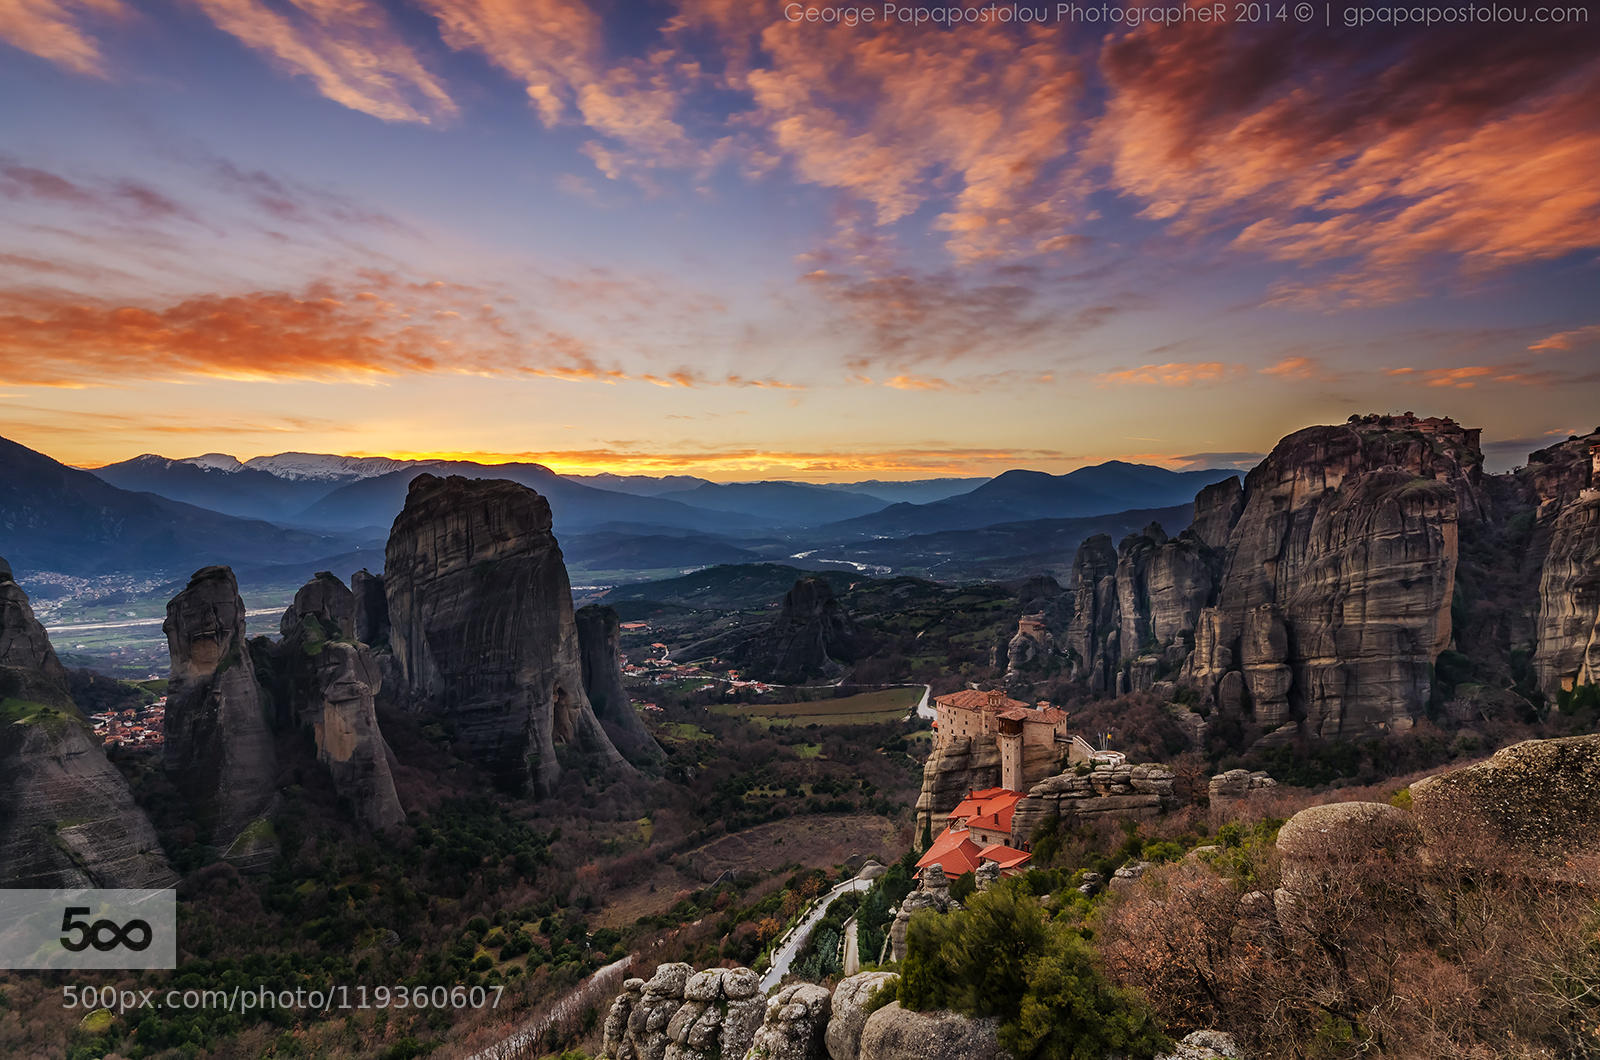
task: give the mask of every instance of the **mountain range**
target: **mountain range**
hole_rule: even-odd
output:
[[[178,459],[149,454],[91,470],[73,468],[12,442],[0,440],[0,548],[24,568],[80,575],[119,572],[187,573],[196,558],[229,557],[236,565],[293,569],[324,559],[359,557],[386,534],[417,474],[507,479],[531,487],[547,498],[574,569],[616,574],[790,559],[828,548],[804,565],[868,563],[892,569],[911,554],[897,555],[896,538],[909,538],[919,569],[938,565],[936,553],[958,543],[925,538],[928,534],[1014,527],[988,536],[984,552],[1038,552],[1042,532],[1052,547],[1080,530],[1069,521],[1135,513],[1088,530],[1099,533],[1144,523],[1144,510],[1186,505],[1199,487],[1232,474],[1228,471],[1173,472],[1157,467],[1117,462],[1061,475],[1014,469],[994,479],[963,478],[818,484],[786,481],[718,483],[693,476],[562,475],[541,464],[424,460],[286,453],[243,460],[217,453]],[[859,558],[846,547],[870,544],[871,559]],[[1016,526],[1041,519],[1051,525]]]

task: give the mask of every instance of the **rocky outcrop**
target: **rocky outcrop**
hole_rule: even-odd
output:
[[[752,676],[789,685],[840,675],[845,665],[856,661],[861,651],[861,635],[824,578],[801,577],[784,597],[780,614],[770,627],[736,647],[730,655]]]
[[[1025,798],[1017,804],[1012,817],[1012,833],[1015,840],[1027,841],[1039,826],[1057,818],[1078,822],[1100,819],[1145,819],[1157,816],[1175,804],[1174,774],[1164,767],[1152,764],[1116,765],[1098,763],[1086,771],[1074,770],[1050,777],[1033,785]]]
[[[1221,702],[1223,675],[1241,673],[1244,706],[1264,729],[1302,730],[1311,737],[1349,737],[1408,728],[1428,700],[1433,662],[1450,641],[1450,612],[1457,556],[1457,522],[1460,511],[1483,512],[1475,487],[1482,475],[1477,433],[1445,420],[1421,420],[1408,416],[1357,418],[1341,427],[1313,427],[1288,436],[1245,480],[1243,509],[1229,535],[1217,603],[1200,616],[1187,674]]]
[[[1196,496],[1194,518],[1190,528],[1201,543],[1213,549],[1223,549],[1244,508],[1244,491],[1239,478],[1235,476],[1203,488]]]
[[[1541,692],[1553,700],[1577,687],[1600,685],[1600,491],[1588,489],[1559,511],[1553,520],[1539,583],[1539,601],[1533,664]]]
[[[372,574],[363,569],[352,574],[350,586],[354,605],[354,624],[355,639],[374,647],[387,646],[389,638],[389,615],[383,576]]]
[[[149,820],[137,805],[122,774],[108,761],[68,696],[65,673],[8,564],[0,559],[0,888],[112,887],[143,888],[168,886],[176,881]]]
[[[1247,1055],[1232,1035],[1221,1031],[1205,1029],[1191,1032],[1178,1042],[1175,1052],[1158,1056],[1155,1060],[1249,1060]]]
[[[1276,781],[1264,771],[1252,771],[1241,769],[1234,769],[1214,776],[1210,779],[1208,788],[1209,798],[1213,808],[1246,798],[1252,793],[1276,787]]]
[[[1555,739],[1527,741],[1502,749],[1486,761],[1432,776],[1410,786],[1415,813],[1431,843],[1452,843],[1452,837],[1467,830],[1486,826],[1494,843],[1528,865],[1560,865],[1579,855],[1600,855],[1600,734]]]
[[[185,589],[169,602],[164,627],[172,664],[165,719],[164,764],[176,787],[190,800],[200,834],[223,849],[231,849],[247,827],[267,814],[274,803],[277,766],[274,745],[246,635],[245,612],[233,573],[228,567],[212,566],[196,571]]]
[[[893,972],[866,972],[844,978],[834,989],[831,1001],[831,1014],[825,1033],[825,1040],[828,1056],[833,1060],[858,1060],[861,1038],[870,1013],[867,1008],[874,994],[882,990],[892,990],[900,977]]]
[[[924,765],[922,787],[916,806],[916,826],[919,836],[925,828],[937,834],[945,824],[944,818],[970,791],[999,786],[1001,779],[1001,761],[997,738],[941,736]],[[1067,758],[1066,744],[1048,746],[1024,744],[1022,776],[1026,778],[1048,776],[1056,772]]]
[[[1296,813],[1279,831],[1276,842],[1280,863],[1281,887],[1272,895],[1279,923],[1288,931],[1304,925],[1308,903],[1317,903],[1327,894],[1361,879],[1357,874],[1374,872],[1374,866],[1387,862],[1396,867],[1416,860],[1423,835],[1410,814],[1386,803],[1346,802],[1314,806]]]
[[[758,995],[759,976],[748,968],[712,969],[696,973],[690,965],[681,963],[660,965],[650,979],[628,979],[604,1021],[601,1056],[614,1060],[721,1060],[744,1057],[765,1016],[768,1002]]]
[[[291,722],[311,732],[318,762],[327,770],[340,797],[349,802],[359,819],[369,828],[383,829],[405,820],[389,763],[389,750],[378,725],[375,702],[383,681],[373,650],[354,639],[359,611],[357,597],[333,574],[321,571],[297,593],[281,622],[282,642],[278,654],[289,679]]]
[[[915,914],[927,908],[942,914],[961,908],[960,903],[951,896],[948,878],[940,865],[933,865],[922,871],[919,887],[909,893],[900,905],[890,927],[888,941],[890,949],[890,959],[896,962],[903,960],[906,954],[906,935],[910,921]]]
[[[473,480],[424,474],[412,480],[405,505],[393,526],[386,550],[385,583],[390,621],[390,642],[409,706],[448,719],[459,745],[504,787],[515,791],[531,785],[538,795],[552,792],[562,773],[555,746],[568,744],[609,765],[624,764],[593,712],[584,691],[581,658],[566,567],[553,533],[549,503],[532,489],[505,480]]]
[[[635,765],[644,765],[660,761],[661,749],[642,722],[624,686],[619,641],[619,619],[615,609],[601,605],[590,605],[576,611],[575,618],[580,648],[583,685],[593,711],[618,750]]]
[[[58,707],[70,706],[66,673],[54,652],[43,626],[35,618],[28,597],[15,580],[10,565],[0,558],[0,701],[12,699]]]
[[[1000,1048],[998,1040],[998,1021],[991,1019],[976,1019],[945,1011],[917,1012],[904,1009],[896,1002],[873,1013],[866,1022],[860,1043],[859,1060],[1001,1060],[1011,1055]]]
[[[802,983],[781,988],[767,1001],[764,1019],[745,1055],[747,1060],[829,1060],[824,1037],[829,1020],[831,1000],[829,990],[817,985]]]
[[[1172,539],[1155,523],[1136,534],[1127,536],[1114,551],[1104,534],[1087,540],[1080,546],[1073,569],[1074,612],[1066,635],[1091,691],[1120,693],[1148,688],[1162,672],[1174,672],[1192,646],[1199,614],[1214,597],[1219,556],[1191,529]]]
[[[1006,644],[1004,656],[1007,676],[1012,677],[1054,653],[1055,649],[1054,639],[1047,626],[1045,614],[1041,612],[1022,616],[1019,620],[1017,631]]]

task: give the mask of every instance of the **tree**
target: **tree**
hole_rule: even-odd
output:
[[[1091,1060],[1114,1053],[1148,1058],[1167,1045],[1159,1027],[1136,994],[1113,987],[1096,968],[1091,950],[1071,926],[1050,921],[1039,903],[1010,880],[973,896],[966,910],[942,915],[929,911],[919,912],[909,924],[898,999],[908,1009],[945,1008],[979,1017],[996,1017],[1001,1021],[1000,1042],[1020,1060]]]

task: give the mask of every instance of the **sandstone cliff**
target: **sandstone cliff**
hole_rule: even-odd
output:
[[[596,718],[584,691],[580,651],[567,574],[551,525],[549,502],[530,488],[505,480],[473,480],[422,474],[412,481],[404,509],[396,518],[388,541],[384,577],[390,624],[390,643],[410,706],[448,719],[461,746],[505,787],[549,794],[561,776],[555,746],[566,743],[614,765],[624,762]]]
[[[779,683],[793,684],[840,675],[844,665],[855,661],[861,653],[861,637],[850,617],[834,595],[831,586],[821,578],[801,577],[785,596],[779,616],[769,628],[734,649],[731,656],[753,676]]]
[[[0,559],[0,887],[161,887],[176,882],[148,818],[135,804],[127,784],[88,731],[68,695],[65,674],[21,587],[13,579],[10,567]]]
[[[1541,692],[1552,699],[1576,687],[1600,685],[1600,492],[1590,488],[1555,513],[1540,576],[1534,666]]]
[[[169,603],[164,627],[172,662],[166,714],[164,756],[166,769],[180,791],[190,800],[200,833],[217,846],[230,849],[249,825],[269,812],[275,800],[276,760],[274,743],[246,637],[245,611],[232,570],[214,565],[197,571],[184,589]]]
[[[602,605],[588,605],[575,613],[582,663],[583,685],[594,713],[619,751],[636,766],[658,761],[663,753],[634,708],[623,683],[619,642],[619,620],[615,609]]]
[[[998,743],[994,738],[948,736],[936,741],[934,749],[924,764],[922,788],[916,806],[916,834],[920,837],[927,828],[936,836],[946,824],[945,817],[969,791],[999,786],[1001,778],[1001,761]],[[1066,744],[1049,747],[1028,744],[1024,749],[1023,772],[1024,777],[1049,776],[1060,768],[1068,754]]]
[[[383,683],[372,649],[353,639],[359,616],[357,597],[333,574],[321,571],[297,593],[281,622],[282,642],[277,652],[290,690],[287,721],[311,732],[319,763],[328,770],[338,794],[349,802],[362,822],[373,829],[399,824],[404,818],[389,764],[389,752],[376,718],[375,699]]]

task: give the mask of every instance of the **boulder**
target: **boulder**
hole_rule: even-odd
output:
[[[609,1009],[603,1028],[600,1056],[618,1060],[716,1060],[744,1056],[762,1020],[767,1003],[755,994],[759,978],[749,968],[694,970],[687,963],[661,964],[649,980],[629,978]]]
[[[826,1029],[825,1040],[828,1054],[832,1060],[857,1060],[861,1037],[870,1013],[866,1007],[873,994],[881,988],[891,988],[900,978],[893,972],[865,972],[842,979],[833,992],[831,1003],[831,1016]]]
[[[745,1055],[748,1060],[826,1060],[825,1033],[830,1014],[831,1000],[829,992],[825,988],[811,984],[795,984],[781,989],[767,1001],[764,1019]]]
[[[1004,1060],[1011,1055],[1000,1048],[998,1041],[998,1021],[991,1019],[975,1019],[948,1012],[915,1012],[903,1009],[897,1001],[872,1013],[866,1022],[860,1041],[858,1060]]]
[[[1247,1060],[1246,1055],[1232,1035],[1219,1031],[1206,1029],[1191,1032],[1179,1041],[1177,1048],[1173,1053],[1163,1054],[1156,1060]]]
[[[1486,761],[1435,775],[1411,785],[1414,811],[1431,844],[1446,844],[1465,828],[1486,827],[1494,840],[1524,858],[1555,865],[1581,855],[1600,855],[1600,734],[1527,741],[1500,750]]]
[[[1295,814],[1279,831],[1276,844],[1281,861],[1282,889],[1293,895],[1313,895],[1322,892],[1329,884],[1344,879],[1355,865],[1401,864],[1416,858],[1422,835],[1411,815],[1387,803],[1345,802],[1310,807]]]

